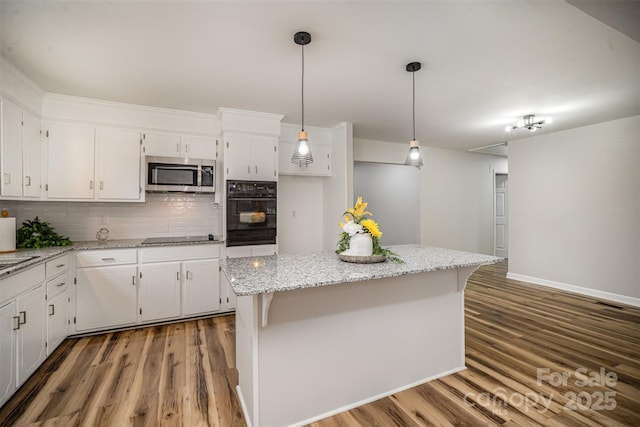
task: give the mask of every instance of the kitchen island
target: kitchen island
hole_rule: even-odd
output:
[[[298,426],[341,412],[399,391],[464,369],[464,290],[468,277],[481,265],[501,261],[498,257],[417,245],[390,246],[406,263],[353,264],[340,261],[335,253],[329,252],[311,254],[252,257],[224,260],[223,269],[237,297],[236,322],[236,360],[239,373],[238,393],[249,425],[257,427]]]

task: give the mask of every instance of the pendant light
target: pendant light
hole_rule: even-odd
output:
[[[410,148],[404,165],[414,166],[419,169],[424,165],[422,160],[418,142],[415,136],[415,72],[421,69],[421,62],[413,62],[406,65],[406,71],[412,73],[413,87],[412,119],[413,137],[410,143]]]
[[[291,162],[300,166],[306,166],[309,164],[313,163],[313,158],[308,141],[308,135],[304,128],[304,46],[311,42],[311,35],[307,32],[297,32],[294,36],[294,41],[296,44],[301,46],[302,56],[302,86],[301,99],[302,111],[301,130],[298,134],[298,140],[291,159]]]

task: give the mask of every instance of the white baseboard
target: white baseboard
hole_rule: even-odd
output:
[[[640,298],[636,298],[627,296],[589,288],[587,288],[555,281],[508,272],[506,278],[521,281],[567,291],[576,293],[597,298],[616,302],[637,307],[640,307]]]

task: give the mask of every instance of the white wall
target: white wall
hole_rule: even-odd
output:
[[[509,225],[510,277],[581,291],[598,296],[640,305],[640,116],[627,118],[515,141],[509,142],[509,204],[510,220]]]
[[[502,157],[421,146],[424,166],[419,172],[420,202],[420,244],[489,254],[493,254],[493,201],[494,171],[507,172],[507,159]],[[385,163],[404,164],[408,150],[408,143],[395,143],[357,139],[354,142],[354,160]]]

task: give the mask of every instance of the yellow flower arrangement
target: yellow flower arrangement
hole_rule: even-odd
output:
[[[387,249],[381,248],[379,240],[383,234],[380,229],[379,224],[371,218],[373,214],[366,210],[368,203],[363,201],[361,196],[359,196],[353,208],[348,208],[344,213],[344,222],[339,222],[338,225],[343,230],[340,236],[336,253],[342,253],[349,249],[351,237],[357,234],[371,234],[373,249],[373,255],[384,255],[393,262],[403,263],[398,255]]]

